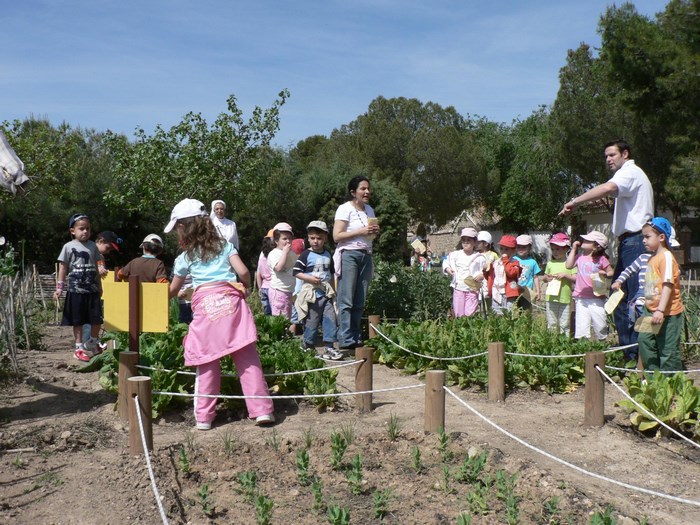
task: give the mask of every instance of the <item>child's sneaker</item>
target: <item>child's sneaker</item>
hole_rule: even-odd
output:
[[[102,344],[98,339],[90,337],[84,344],[85,351],[93,357],[103,352],[107,345]]]
[[[74,353],[74,357],[79,360],[85,362],[89,362],[92,356],[89,355],[86,351],[83,344],[81,343],[76,345]]]
[[[212,423],[210,422],[197,422],[195,427],[199,430],[206,431],[211,429],[212,427]]]
[[[254,423],[258,426],[262,426],[274,424],[275,420],[275,418],[273,414],[265,414],[267,415],[262,415],[257,417]]]

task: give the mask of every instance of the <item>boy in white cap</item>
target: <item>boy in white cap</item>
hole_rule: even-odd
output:
[[[306,349],[315,349],[319,326],[321,325],[323,334],[324,350],[318,353],[320,358],[334,360],[343,359],[344,355],[334,349],[334,345],[337,340],[337,320],[333,301],[335,294],[332,284],[332,277],[334,273],[334,268],[332,256],[325,246],[328,238],[328,228],[325,222],[317,220],[309,223],[307,229],[309,248],[304,250],[294,264],[293,273],[295,277],[303,282],[301,289],[297,295],[295,306],[300,321],[306,319],[304,327],[304,344]]]
[[[446,272],[452,277],[454,317],[471,316],[477,311],[479,303],[478,295],[484,278],[483,271],[486,265],[486,260],[483,254],[476,251],[477,237],[477,230],[467,227],[462,230],[460,238],[462,249],[449,254]]]
[[[119,270],[118,274],[119,280],[127,280],[132,275],[140,277],[141,282],[162,283],[168,282],[166,271],[163,262],[157,258],[163,251],[164,247],[163,240],[156,234],[149,234],[144,239],[140,246],[143,252],[143,255],[132,260],[123,268]]]
[[[534,291],[534,298],[536,301],[540,299],[540,284],[538,275],[541,271],[541,269],[531,253],[532,249],[532,239],[530,235],[524,234],[516,237],[516,254],[514,259],[518,261],[522,269],[522,272],[520,277],[518,283],[521,288],[521,292],[525,289]],[[516,306],[529,311],[532,307],[531,302],[521,294],[516,303]]]

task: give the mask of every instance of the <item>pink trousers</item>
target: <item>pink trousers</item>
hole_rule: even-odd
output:
[[[236,366],[244,396],[269,396],[268,388],[264,377],[260,360],[257,351],[255,342],[244,347],[230,354]],[[195,394],[220,395],[221,375],[220,358],[197,366],[195,385]],[[194,404],[195,417],[197,422],[212,422],[215,417],[216,398],[194,397]],[[269,399],[245,399],[250,418],[255,418],[262,415],[273,414],[273,401]]]
[[[292,298],[292,293],[278,290],[273,288],[269,288],[268,293],[268,297],[270,302],[271,310],[273,316],[282,315],[289,319],[291,318]]]
[[[453,308],[455,317],[472,316],[476,311],[479,305],[478,292],[464,291],[457,290],[455,289],[453,293]]]

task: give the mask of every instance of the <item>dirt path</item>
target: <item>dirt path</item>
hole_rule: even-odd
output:
[[[384,523],[407,524],[454,523],[460,510],[467,509],[467,488],[455,482],[453,488],[441,486],[437,436],[423,434],[424,392],[422,388],[375,394],[373,413],[357,415],[352,397],[342,397],[337,410],[319,414],[307,403],[277,402],[278,424],[272,429],[260,429],[229,411],[221,415],[213,432],[193,432],[191,410],[169,414],[154,425],[154,464],[163,501],[171,523],[256,523],[254,506],[242,496],[237,478],[242,472],[257,471],[261,490],[274,500],[273,523],[329,523],[324,512],[312,511],[313,499],[308,488],[299,485],[295,468],[296,451],[313,436],[310,453],[313,470],[323,479],[327,504],[337,501],[353,511],[352,524],[380,523],[371,513],[373,491],[388,487],[393,494]],[[77,363],[70,353],[70,332],[60,327],[47,327],[46,350],[21,353],[21,365],[28,375],[23,383],[5,388],[0,397],[0,524],[161,523],[142,457],[128,455],[128,435],[114,412],[115,396],[102,391],[95,374],[76,374]],[[700,502],[700,450],[676,441],[642,439],[631,430],[623,414],[614,405],[620,394],[610,385],[606,389],[606,425],[599,429],[583,428],[583,391],[554,396],[522,390],[509,395],[504,405],[488,403],[483,393],[456,391],[459,396],[490,419],[531,444],[583,468],[617,480]],[[454,476],[468,449],[489,451],[490,467],[518,474],[516,492],[520,497],[520,523],[547,523],[542,510],[545,502],[558,497],[560,520],[549,523],[587,523],[590,513],[612,505],[617,523],[640,523],[646,515],[650,524],[700,524],[700,508],[630,491],[583,475],[527,449],[483,422],[447,395],[446,428],[452,438],[449,447],[456,458],[451,466]],[[365,475],[362,495],[351,495],[345,476],[329,468],[330,433],[352,427],[356,442],[346,452],[347,463],[356,453],[363,456]],[[420,384],[419,379],[376,364],[374,368],[375,389]],[[505,523],[498,500],[482,516],[474,515],[472,523]],[[342,391],[354,389],[354,368],[341,369],[338,380]],[[410,470],[411,454],[418,447],[426,469],[420,474]],[[401,422],[401,437],[390,442],[387,429],[392,416]],[[192,470],[186,473],[181,466],[181,449],[189,450]],[[207,511],[199,491],[207,484],[213,509]],[[233,452],[224,450],[225,435],[229,437]]]

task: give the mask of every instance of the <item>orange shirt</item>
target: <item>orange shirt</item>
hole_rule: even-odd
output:
[[[662,288],[664,283],[671,283],[673,288],[670,300],[666,306],[664,315],[678,315],[684,311],[684,307],[681,299],[680,278],[680,267],[670,251],[665,249],[659,251],[649,259],[645,277],[645,286],[644,291],[646,308],[652,312],[657,310],[661,296]]]

